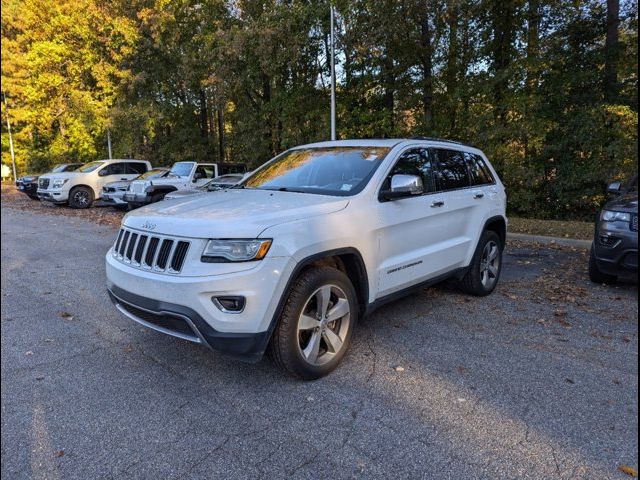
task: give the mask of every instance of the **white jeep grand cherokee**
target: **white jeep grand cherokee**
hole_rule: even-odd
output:
[[[478,149],[453,142],[431,139],[357,140],[318,143],[292,148],[265,164],[235,188],[153,204],[128,214],[106,260],[107,284],[113,302],[124,315],[148,327],[252,361],[260,360],[267,347],[278,365],[304,379],[320,378],[336,367],[347,351],[357,320],[381,304],[419,287],[454,277],[463,290],[474,295],[491,294],[499,278],[506,233],[505,190],[484,154]]]

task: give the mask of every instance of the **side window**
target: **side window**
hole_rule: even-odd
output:
[[[494,183],[494,180],[489,169],[483,159],[479,155],[468,153],[464,154],[468,166],[471,185],[485,185]]]
[[[105,171],[104,175],[121,175],[125,174],[126,170],[126,163],[122,162],[118,163],[113,163],[106,166],[103,170],[104,171]]]
[[[437,165],[436,174],[438,189],[443,191],[469,187],[470,183],[469,176],[463,153],[456,150],[434,149],[437,159]]]
[[[433,164],[432,157],[427,149],[421,148],[409,149],[401,155],[385,180],[382,187],[383,190],[388,190],[390,187],[391,177],[396,174],[403,174],[420,176],[423,180],[424,192],[429,193],[436,191],[436,187],[433,169]]]
[[[199,165],[196,169],[196,170],[195,174],[197,178],[205,179],[204,178],[210,179],[214,177],[215,173],[215,171],[214,166],[210,165]]]
[[[139,162],[131,162],[127,163],[128,168],[127,171],[128,174],[137,174],[139,175],[144,173],[148,170],[146,164]]]

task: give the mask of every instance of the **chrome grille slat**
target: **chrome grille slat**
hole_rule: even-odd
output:
[[[182,271],[191,242],[177,238],[163,235],[155,235],[126,228],[121,228],[113,247],[113,255],[117,260],[130,266],[160,273],[178,274]]]

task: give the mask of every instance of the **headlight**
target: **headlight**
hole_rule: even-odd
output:
[[[630,213],[613,211],[603,210],[601,216],[602,221],[613,222],[618,221],[625,222],[630,222],[631,218]]]
[[[52,182],[52,188],[60,188],[69,181],[67,180],[69,179],[54,179]]]
[[[201,257],[201,261],[211,263],[236,262],[242,262],[254,260],[260,260],[264,258],[270,248],[272,241],[271,239],[255,239],[253,240],[209,240]]]

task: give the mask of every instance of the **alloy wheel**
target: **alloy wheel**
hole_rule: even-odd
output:
[[[480,276],[482,285],[487,289],[492,288],[497,281],[500,267],[500,262],[499,247],[497,243],[493,241],[488,241],[484,248],[480,262]]]
[[[326,364],[342,350],[349,331],[351,318],[349,301],[344,291],[336,285],[324,285],[315,291],[307,300],[298,321],[298,347],[303,358],[309,363],[316,366]]]

